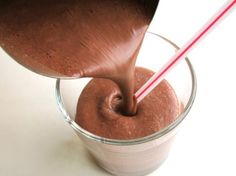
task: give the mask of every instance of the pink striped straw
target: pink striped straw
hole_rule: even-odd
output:
[[[193,36],[182,48],[178,50],[174,56],[157,72],[135,93],[135,97],[136,97],[138,103],[148,95],[161,81],[168,72],[181,61],[181,59],[185,58],[187,54],[199,41],[199,40],[209,32],[211,28],[213,28],[217,23],[225,14],[231,10],[236,3],[236,0],[231,0],[223,6],[222,7],[209,21],[206,25],[205,25]]]

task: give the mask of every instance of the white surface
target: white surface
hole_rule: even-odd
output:
[[[64,122],[57,108],[54,96],[54,88],[55,80],[43,77],[35,74],[27,70],[8,57],[1,49],[0,52],[0,109],[1,113],[0,120],[0,176],[35,176],[40,175],[48,176],[55,175],[59,176],[96,175],[109,175],[100,168],[96,166],[81,144],[80,141],[68,124]],[[159,175],[163,176],[176,175],[186,176],[191,175],[236,175],[235,165],[236,161],[236,130],[235,126],[236,122],[235,110],[236,88],[235,80],[236,70],[236,65],[235,61],[236,57],[236,11],[234,7],[234,11],[195,48],[189,55],[195,68],[198,80],[198,89],[196,101],[188,117],[185,121],[176,139],[169,157],[167,161],[155,172],[150,175],[152,176]],[[198,29],[225,1],[223,0],[216,0],[212,1],[200,0],[196,1],[192,0],[161,0],[153,25],[151,30],[163,35],[180,45],[184,44]]]

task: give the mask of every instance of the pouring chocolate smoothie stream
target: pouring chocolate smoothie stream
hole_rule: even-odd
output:
[[[24,66],[35,72],[49,77],[62,78],[72,78],[91,77],[95,78],[87,85],[79,99],[78,105],[76,122],[85,129],[95,134],[105,137],[117,139],[131,139],[145,136],[154,133],[172,122],[180,112],[179,103],[174,91],[167,81],[163,81],[150,95],[152,99],[147,98],[140,103],[137,111],[137,104],[134,98],[134,93],[154,72],[143,68],[135,68],[136,59],[145,34],[154,14],[159,1],[157,0],[111,0],[42,0],[34,1],[26,0],[0,1],[0,45],[11,57]],[[87,114],[88,107],[90,115]],[[155,107],[152,105],[155,100]]]

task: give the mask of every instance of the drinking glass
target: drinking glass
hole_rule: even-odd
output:
[[[124,140],[110,139],[98,136],[87,131],[74,122],[76,111],[77,101],[83,89],[90,80],[92,78],[84,78],[72,80],[62,80],[58,79],[56,83],[56,98],[59,108],[62,113],[63,117],[69,124],[71,126],[100,166],[109,172],[115,175],[128,176],[136,176],[148,174],[156,169],[166,160],[174,138],[182,122],[185,118],[193,105],[196,93],[196,77],[192,66],[188,58],[184,58],[174,69],[172,69],[165,78],[170,84],[175,91],[182,108],[181,112],[172,123],[159,131],[145,137],[129,140]],[[154,33],[148,32],[145,37],[144,41],[137,59],[136,65],[138,66],[145,67],[154,71],[158,71],[179,48],[172,42],[164,37]]]

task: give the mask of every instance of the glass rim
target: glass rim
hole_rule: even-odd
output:
[[[56,100],[59,107],[59,109],[63,115],[64,118],[76,132],[78,132],[87,138],[98,142],[106,144],[123,146],[140,144],[144,143],[160,138],[166,134],[174,130],[185,118],[189,112],[194,102],[196,95],[197,86],[197,82],[195,72],[191,63],[187,56],[184,60],[185,60],[188,66],[191,75],[192,85],[191,94],[187,103],[186,106],[181,114],[179,114],[175,121],[174,121],[164,128],[154,133],[144,137],[134,139],[126,140],[112,139],[99,136],[89,132],[81,127],[73,120],[72,119],[69,114],[65,108],[64,103],[63,104],[60,88],[60,82],[61,78],[56,80],[55,92]],[[171,45],[178,50],[179,49],[180,49],[177,45],[168,39],[158,34],[152,32],[148,32],[148,33],[156,36],[167,42]]]

